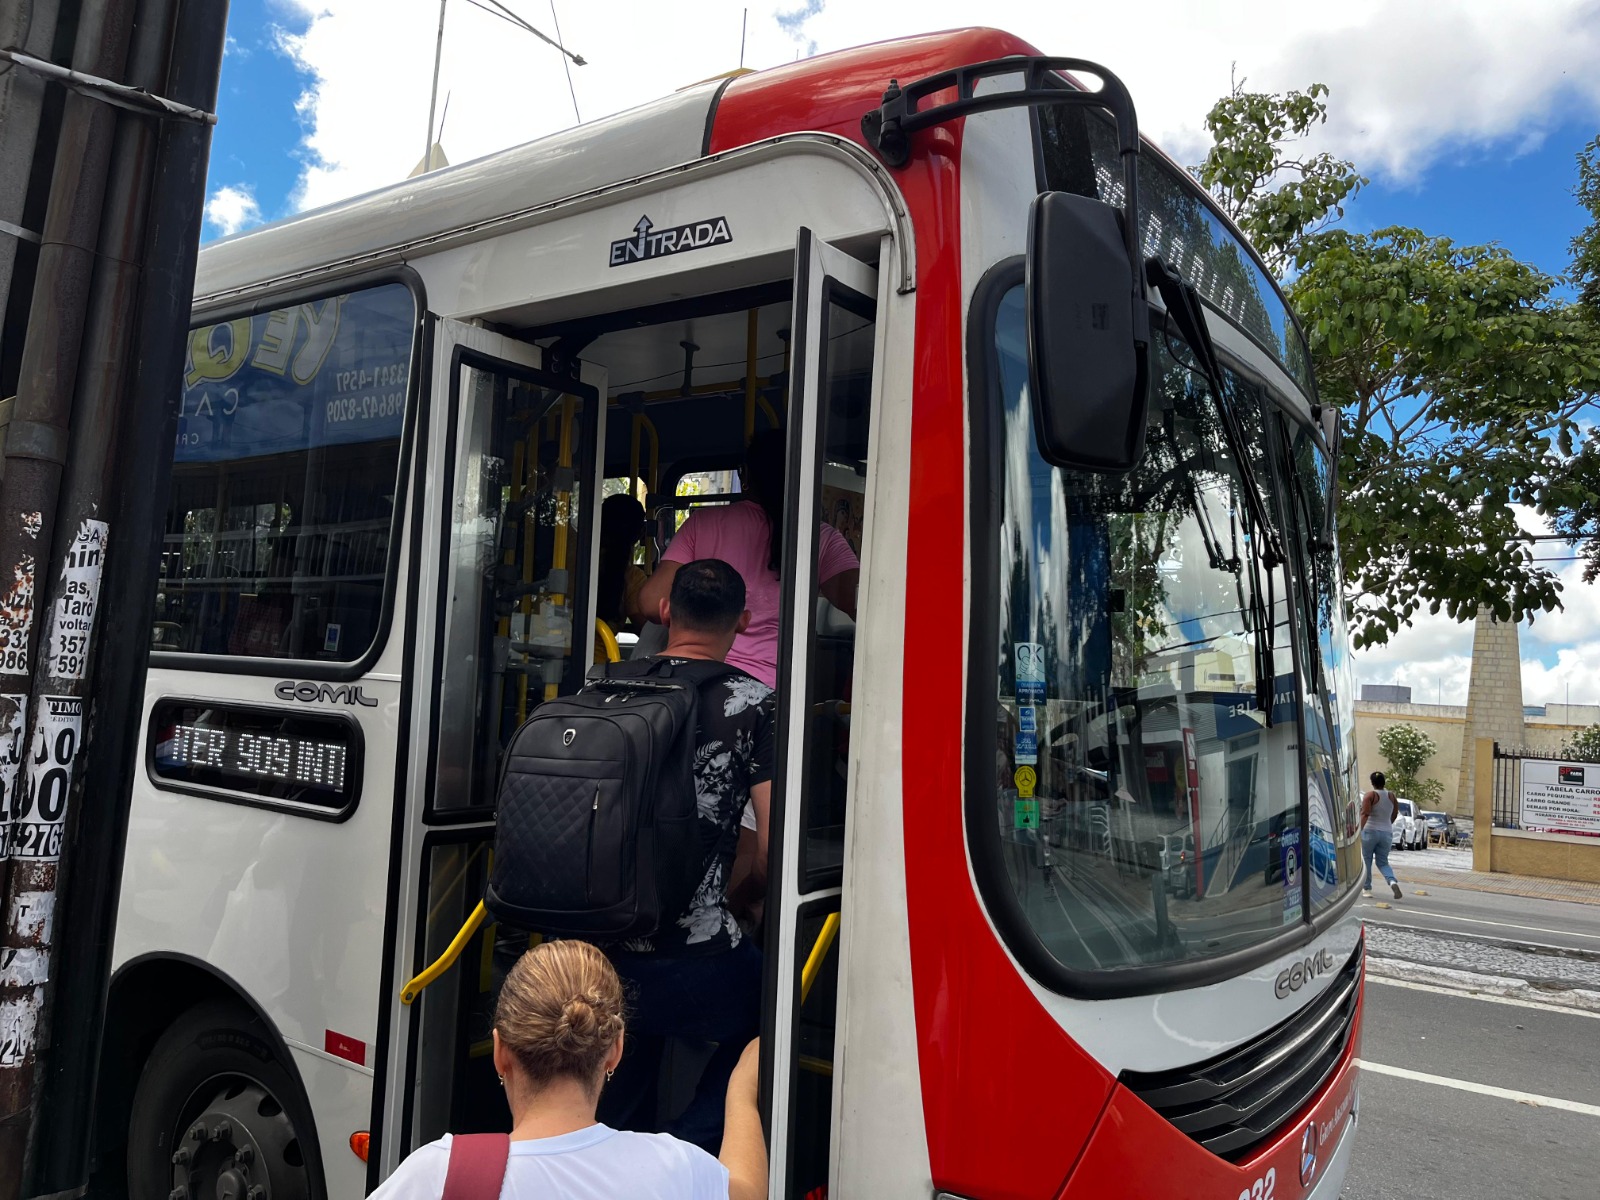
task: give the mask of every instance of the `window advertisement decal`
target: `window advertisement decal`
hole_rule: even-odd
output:
[[[392,284],[344,295],[337,295],[194,329],[190,336],[175,456],[176,464],[241,459],[327,446],[400,438],[409,378],[415,312],[412,295],[404,286]]]

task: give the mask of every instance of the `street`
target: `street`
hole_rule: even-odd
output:
[[[1364,1025],[1361,1121],[1356,1150],[1342,1195],[1347,1200],[1499,1200],[1506,1197],[1594,1200],[1600,1181],[1600,906],[1497,895],[1407,882],[1402,868],[1403,900],[1362,900],[1359,911],[1368,924],[1370,961]]]

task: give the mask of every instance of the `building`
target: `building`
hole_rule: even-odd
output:
[[[1443,806],[1458,814],[1472,814],[1472,795],[1461,792],[1462,764],[1467,707],[1460,705],[1415,704],[1367,700],[1365,690],[1355,706],[1357,764],[1363,788],[1371,771],[1391,769],[1378,749],[1378,731],[1392,724],[1409,724],[1432,737],[1438,748],[1433,760],[1422,772],[1422,779],[1438,779],[1443,786]],[[1558,751],[1574,734],[1600,723],[1600,705],[1553,704],[1526,707],[1519,747],[1546,752]]]
[[[1420,777],[1438,780],[1443,786],[1441,805],[1457,814],[1472,815],[1474,748],[1477,738],[1490,738],[1505,747],[1556,753],[1573,735],[1600,722],[1600,705],[1523,704],[1517,627],[1496,621],[1481,608],[1475,626],[1468,705],[1411,704],[1411,688],[1397,685],[1365,685],[1355,707],[1357,767],[1363,788],[1371,771],[1391,769],[1378,749],[1378,732],[1392,724],[1410,724],[1433,739],[1438,749]]]

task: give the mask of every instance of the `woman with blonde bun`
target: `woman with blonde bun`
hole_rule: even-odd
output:
[[[610,1200],[764,1200],[767,1194],[767,1158],[757,1106],[758,1044],[751,1041],[730,1080],[720,1161],[697,1147],[666,1135],[619,1132],[595,1121],[599,1094],[623,1055],[624,1005],[620,980],[606,957],[591,944],[571,940],[544,943],[523,955],[508,974],[498,999],[493,1032],[494,1058],[511,1113],[511,1134],[447,1136],[418,1149],[373,1194],[372,1200]]]

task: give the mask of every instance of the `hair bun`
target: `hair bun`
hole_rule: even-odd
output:
[[[564,1050],[580,1052],[594,1043],[599,1032],[599,1019],[589,997],[577,996],[566,1001],[556,1025],[555,1038],[557,1045]]]
[[[624,1030],[624,1001],[620,982],[612,966],[598,947],[576,940],[544,942],[526,952],[509,971],[496,1004],[495,1028],[503,1044],[512,1051],[535,1088],[561,1077],[575,1077],[598,1094],[602,1066]]]

